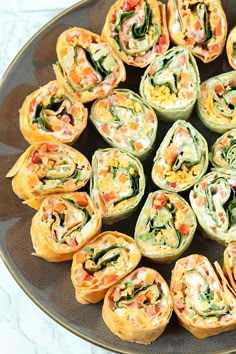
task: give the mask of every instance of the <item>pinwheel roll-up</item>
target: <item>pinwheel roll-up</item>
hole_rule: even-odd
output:
[[[141,159],[146,158],[152,148],[155,141],[158,123],[156,115],[153,109],[138,95],[132,91],[127,89],[116,89],[109,95],[94,102],[92,106],[90,118],[98,131],[109,144],[114,147],[121,148]]]
[[[12,168],[5,177],[12,177],[12,186],[13,190],[18,197],[25,200],[30,199],[36,196],[45,196],[50,194],[72,192],[82,188],[88,181],[91,176],[92,171],[90,163],[83,154],[71,147],[62,143],[56,142],[40,141],[42,142],[35,143],[28,147],[26,151],[20,156]]]
[[[235,70],[236,70],[236,26],[232,28],[228,36],[226,43],[226,49],[228,61],[231,67]]]
[[[96,303],[103,299],[106,292],[109,288],[133,270],[138,264],[141,258],[141,254],[133,238],[125,234],[114,231],[105,231],[94,238],[82,248],[74,254],[71,270],[71,277],[74,287],[77,301],[84,304],[92,303]]]
[[[68,97],[59,85],[56,80],[50,82],[46,85],[38,89],[26,97],[20,110],[20,129],[25,139],[31,144],[43,140],[55,140],[67,144],[72,145],[78,138],[87,125],[87,120],[88,112],[83,104]]]
[[[169,37],[166,20],[166,5],[156,0],[136,0],[132,1],[128,0],[117,0],[110,9],[106,18],[105,24],[102,33],[103,37],[104,36],[114,49],[116,53],[126,64],[142,68],[146,66],[157,56],[165,52],[169,46]]]
[[[211,78],[202,83],[199,95],[197,102],[197,111],[200,118],[205,126],[212,131],[219,133],[224,133],[229,130],[236,128],[236,71],[232,71],[230,72],[224,73]]]
[[[146,267],[142,267],[135,270],[109,289],[105,296],[102,311],[102,316],[104,321],[113,334],[118,336],[123,340],[147,345],[156,340],[164,331],[170,319],[173,309],[172,300],[169,288],[166,282],[163,278],[156,270]]]
[[[110,224],[128,217],[136,208],[140,201],[144,193],[145,187],[145,179],[143,167],[140,161],[131,154],[115,148],[113,148],[96,150],[92,158],[92,166],[93,174],[90,183],[90,194],[96,205],[102,212],[103,223]]]
[[[222,52],[225,44],[228,26],[227,25],[227,19],[220,0],[193,0],[189,1],[181,0],[168,0],[167,9],[167,23],[171,41],[177,45],[183,45],[189,48],[193,54],[205,63],[211,62],[219,56]]]
[[[170,290],[172,297],[174,310],[182,326],[198,338],[204,338],[222,333],[236,328],[236,295],[224,276],[223,272],[219,264],[215,262],[216,271],[205,256],[194,254],[190,255],[190,256],[177,260],[171,276]]]
[[[209,238],[219,243],[227,245],[229,242],[236,241],[236,195],[235,197],[236,189],[236,176],[232,176],[216,171],[214,171],[207,174],[194,186],[189,195],[191,205],[197,217],[199,225],[204,236]]]
[[[88,102],[106,95],[122,81],[126,79],[126,73],[124,65],[107,42],[100,36],[87,30],[78,27],[74,27],[65,31],[58,37],[56,49],[58,61],[54,66],[54,71],[57,79],[60,85],[65,88],[69,95],[78,99],[83,103]]]
[[[74,193],[56,194],[52,195],[45,198],[41,197],[31,199],[25,202],[30,206],[38,210],[32,219],[31,230],[31,237],[36,256],[41,257],[51,262],[58,262],[72,259],[74,253],[92,238],[100,232],[101,228],[101,213],[94,205],[89,195],[85,192],[72,192]]]
[[[232,242],[230,243],[229,243],[224,252],[224,257],[223,268],[224,272],[230,283],[230,284],[236,293],[236,242]]]
[[[212,144],[211,150],[209,154],[209,158],[212,164],[215,168],[216,169],[228,174],[232,174],[236,175],[236,128],[225,133],[217,139],[213,145]]]
[[[199,71],[195,59],[189,50],[181,45],[170,49],[165,53],[153,60],[146,70],[141,80],[139,89],[141,95],[156,111],[160,119],[168,121],[175,121],[178,119],[187,120],[189,117],[193,109],[197,99],[200,84]]]
[[[206,172],[208,165],[208,146],[205,139],[189,122],[178,120],[172,126],[167,133],[156,153],[152,170],[152,180],[161,189],[178,192],[186,190],[193,186]]]
[[[149,194],[137,220],[134,237],[141,251],[142,255],[158,263],[170,263],[176,260],[189,246],[193,238],[197,224],[195,215],[188,203],[181,196],[176,193],[159,190]]]

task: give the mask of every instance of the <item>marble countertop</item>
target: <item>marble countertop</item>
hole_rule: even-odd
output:
[[[31,300],[23,291],[12,277],[1,258],[0,259],[0,343],[0,352],[3,354],[14,354],[18,353],[31,354],[111,354],[111,352],[96,346],[80,338],[62,327],[49,317],[40,309]],[[25,43],[45,24],[64,9],[78,2],[74,0],[52,0],[50,1],[42,0],[35,2],[28,0],[8,0],[0,4],[0,19],[1,23],[0,40],[1,45],[0,58],[0,77],[1,79],[8,66]]]

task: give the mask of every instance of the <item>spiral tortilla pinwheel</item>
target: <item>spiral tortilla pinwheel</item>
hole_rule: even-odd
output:
[[[90,119],[97,129],[98,131],[109,144],[114,147],[123,149],[141,159],[146,158],[150,152],[154,144],[156,136],[158,121],[154,111],[141,97],[132,91],[127,89],[115,89],[109,95],[94,102],[91,109]]]
[[[199,71],[195,59],[189,50],[181,45],[170,49],[166,52],[153,60],[147,68],[144,73],[141,80],[139,89],[141,96],[156,110],[159,119],[172,122],[179,119],[186,120],[189,118],[195,105],[198,95],[200,84]]]
[[[210,130],[219,133],[224,133],[229,130],[236,128],[236,71],[230,71],[210,78],[202,83],[199,95],[197,102],[197,111],[200,118],[203,124]]]
[[[236,70],[236,26],[234,26],[230,31],[227,38],[226,45],[226,50],[228,61],[231,67],[235,70]]]
[[[74,254],[71,269],[71,277],[74,287],[77,301],[84,304],[92,303],[96,303],[103,299],[107,290],[121,279],[132,271],[138,264],[141,258],[141,254],[133,238],[125,234],[114,231],[105,231],[94,238]]]
[[[167,23],[171,41],[177,45],[183,45],[190,49],[193,55],[201,59],[204,63],[208,63],[216,59],[222,52],[225,44],[228,26],[226,16],[220,0],[193,0],[189,1],[181,0],[168,0],[167,9]]]
[[[229,242],[236,241],[236,199],[235,195],[236,185],[236,176],[229,175],[216,171],[212,171],[205,175],[193,188],[190,192],[189,197],[191,205],[197,217],[199,225],[203,235],[219,243],[227,245]]]
[[[31,228],[31,237],[36,256],[41,257],[51,262],[59,262],[72,259],[74,253],[92,238],[100,232],[101,228],[101,213],[94,205],[89,195],[85,192],[72,192],[74,193],[56,194],[45,197],[47,198],[37,197],[26,201],[26,204],[38,210],[32,219]]]
[[[30,199],[36,196],[45,196],[50,194],[72,192],[80,189],[87,183],[91,176],[92,171],[90,163],[84,155],[75,149],[63,143],[55,142],[42,141],[33,144],[27,148],[25,152],[20,156],[6,176],[7,177],[12,177],[12,186],[13,190],[18,197],[25,200]]]
[[[225,249],[224,253],[223,266],[224,273],[227,278],[228,278],[230,284],[236,293],[236,242],[230,242]]]
[[[131,154],[119,149],[113,148],[96,150],[92,158],[92,167],[93,173],[90,182],[90,194],[96,205],[102,212],[103,223],[110,224],[126,218],[134,212],[144,194],[145,186],[145,179],[143,167],[140,161]]]
[[[227,174],[231,174],[236,175],[236,129],[232,129],[219,137],[212,146],[209,154],[209,158],[211,162],[214,167],[214,169],[221,171]]]
[[[104,299],[102,310],[103,319],[109,329],[116,335],[122,339],[130,342],[134,342],[147,345],[156,340],[164,331],[170,319],[173,310],[171,297],[168,285],[161,275],[154,269],[146,267],[142,267],[135,270],[124,278],[118,283],[110,288],[107,292]]]
[[[136,222],[135,233],[134,237],[141,251],[142,255],[157,263],[170,263],[177,259],[189,246],[193,238],[197,224],[195,215],[187,202],[181,196],[176,193],[159,190],[149,194]]]
[[[216,271],[205,256],[197,254],[193,254],[184,258],[178,259],[172,272],[170,290],[172,297],[174,310],[182,326],[198,338],[205,338],[225,332],[236,328],[236,295],[227,281],[219,264],[215,262]]]
[[[54,71],[59,84],[67,91],[68,95],[75,98],[83,103],[92,101],[107,94],[126,78],[126,72],[123,63],[118,57],[108,43],[99,35],[82,28],[77,27],[73,27],[61,33],[57,40],[56,49],[58,61],[54,66]]]
[[[102,34],[111,45],[116,53],[126,64],[142,68],[146,66],[157,56],[165,52],[169,46],[169,36],[166,21],[166,5],[156,0],[136,0],[132,1],[128,0],[117,0],[110,9],[107,15],[104,27],[103,26]]]
[[[157,150],[152,170],[152,180],[159,188],[171,191],[178,192],[186,190],[192,187],[204,175],[207,170],[208,164],[208,146],[205,139],[196,128],[193,127],[189,122],[178,120],[172,126],[167,133],[162,142]]]

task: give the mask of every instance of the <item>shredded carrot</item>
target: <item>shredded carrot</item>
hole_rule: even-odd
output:
[[[130,129],[135,130],[137,130],[139,126],[138,122],[130,122],[129,127],[130,125]]]
[[[119,180],[121,183],[125,183],[127,181],[127,177],[123,172],[121,175],[120,173]]]
[[[142,143],[138,142],[134,142],[134,149],[137,151],[139,151],[143,149],[143,147]]]

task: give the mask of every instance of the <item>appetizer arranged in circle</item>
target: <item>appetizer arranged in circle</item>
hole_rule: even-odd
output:
[[[139,90],[141,95],[157,112],[160,119],[173,122],[179,119],[187,120],[191,114],[197,99],[200,84],[199,71],[195,59],[189,50],[181,45],[170,49],[165,53],[154,59],[148,67],[142,77]]]
[[[100,210],[96,209],[89,195],[85,192],[73,192],[75,193],[57,194],[45,197],[47,198],[38,197],[28,200],[26,204],[38,210],[32,219],[31,230],[31,235],[33,246],[35,250],[34,255],[41,257],[51,262],[59,262],[72,259],[74,253],[92,238],[100,232],[101,228],[101,215]]]
[[[230,284],[236,293],[236,242],[230,242],[225,249],[224,254],[223,268],[225,275],[228,279],[230,283]]]
[[[208,165],[208,146],[205,138],[188,122],[179,120],[174,123],[165,136],[156,153],[152,170],[152,180],[158,187],[165,190],[178,192],[186,190],[193,186],[206,172]]]
[[[43,140],[54,140],[71,145],[76,141],[87,125],[87,120],[88,112],[84,105],[78,101],[68,97],[63,89],[59,86],[58,82],[54,80],[36,90],[27,96],[20,109],[20,129],[25,139],[31,144]]]
[[[235,294],[227,281],[219,264],[215,262],[216,271],[206,257],[198,254],[194,254],[187,257],[177,260],[174,268],[172,271],[170,290],[172,297],[174,310],[181,325],[195,336],[202,339],[228,331],[236,328],[236,299]]]
[[[189,246],[193,238],[197,224],[195,215],[187,202],[181,196],[176,193],[159,190],[149,194],[137,220],[136,224],[134,237],[141,251],[142,255],[157,263],[170,263],[176,260]]]
[[[94,102],[91,109],[90,119],[107,143],[114,147],[120,148],[142,159],[148,156],[154,144],[156,136],[158,121],[154,111],[141,97],[132,91],[127,89],[115,89],[109,95]]]
[[[143,167],[140,161],[131,154],[115,148],[108,148],[96,150],[92,158],[92,169],[93,173],[90,182],[90,194],[96,205],[102,212],[103,223],[110,224],[128,217],[136,208],[144,194],[145,186],[145,179]]]
[[[59,83],[67,92],[69,96],[74,97],[83,103],[92,101],[97,98],[102,97],[107,94],[126,78],[126,72],[123,63],[118,57],[108,43],[99,35],[82,28],[77,27],[73,27],[61,33],[57,40],[56,49],[58,61],[54,66],[54,72]]]
[[[107,290],[121,279],[132,271],[138,264],[141,258],[141,254],[133,238],[125,234],[114,231],[105,231],[94,238],[74,254],[71,270],[71,277],[75,290],[77,301],[83,304],[96,303],[103,299]]]
[[[168,0],[167,7],[167,23],[171,41],[177,45],[183,45],[189,48],[193,54],[205,63],[215,60],[222,52],[225,44],[228,27],[225,13],[220,0],[194,0],[190,1],[180,0]]]
[[[147,345],[154,341],[163,333],[170,319],[173,310],[172,301],[168,285],[161,275],[156,270],[146,267],[142,267],[135,270],[124,278],[118,283],[110,288],[105,295],[102,311],[103,319],[107,326],[112,332],[123,340]]]
[[[117,0],[108,12],[102,34],[111,45],[116,53],[126,64],[136,66],[141,68],[146,66],[157,56],[165,52],[169,46],[169,36],[166,21],[166,6],[162,2],[155,0],[137,0],[133,1],[127,0]]]
[[[6,176],[7,177],[12,177],[12,186],[13,190],[18,197],[25,200],[30,199],[36,196],[45,196],[50,194],[72,192],[81,188],[87,183],[91,176],[92,171],[90,163],[84,155],[75,149],[65,144],[56,142],[40,141],[42,142],[35,143],[28,147],[25,152],[21,155]]]
[[[231,129],[233,130],[228,131],[218,138],[212,146],[209,154],[209,158],[214,168],[228,174],[235,174],[236,176],[236,129]]]
[[[236,128],[236,71],[232,71],[230,72],[224,73],[211,78],[202,83],[199,95],[197,102],[197,111],[200,118],[202,122],[206,127],[212,131],[219,133],[224,133],[229,130]]]
[[[191,205],[197,217],[199,225],[204,236],[205,236],[219,243],[227,245],[229,242],[236,241],[236,198],[235,194],[236,188],[236,176],[229,175],[216,171],[207,174],[194,186],[189,195]]]
[[[226,50],[228,61],[231,67],[235,70],[236,70],[236,26],[231,29],[227,38],[226,45]]]

